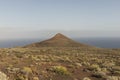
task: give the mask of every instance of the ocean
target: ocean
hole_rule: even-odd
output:
[[[105,48],[120,48],[120,38],[79,38],[81,39],[77,38],[74,38],[75,41],[82,43],[87,44],[98,47]],[[24,39],[20,40],[14,39],[12,40],[0,40],[0,48],[4,48],[17,47],[22,46],[36,42],[39,42],[45,39]]]
[[[75,39],[79,42],[80,42],[91,45],[98,47],[105,48],[120,48],[120,38],[82,38],[80,39]]]

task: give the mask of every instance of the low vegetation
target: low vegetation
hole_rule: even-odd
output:
[[[61,75],[69,75],[70,74],[67,69],[66,67],[62,66],[52,66],[50,70],[51,71]]]
[[[120,52],[119,50],[111,49],[90,48],[68,47],[43,47],[39,48],[6,48],[0,49],[0,70],[2,75],[0,75],[0,80],[2,80],[1,77],[2,77],[6,78],[3,80],[120,80]]]

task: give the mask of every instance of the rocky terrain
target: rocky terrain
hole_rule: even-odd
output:
[[[106,49],[98,48],[91,46],[83,44],[76,42],[65,36],[61,34],[58,34],[53,37],[53,38],[40,42],[31,44],[23,47],[15,48],[1,48],[0,51],[0,80],[120,80],[120,49]]]

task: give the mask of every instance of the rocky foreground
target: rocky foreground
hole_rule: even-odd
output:
[[[39,48],[8,48],[0,49],[0,80],[120,80],[120,50],[118,49],[107,49],[93,48],[65,47],[43,47]]]

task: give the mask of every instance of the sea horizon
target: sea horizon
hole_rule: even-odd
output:
[[[111,38],[107,37],[108,38],[103,37],[99,37],[95,38],[96,37],[92,37],[88,38],[71,38],[74,40],[78,42],[90,45],[97,47],[104,48],[120,48],[120,38],[118,37],[109,37]],[[27,45],[33,43],[40,42],[47,39],[42,38],[41,39],[39,38],[32,38],[30,39],[8,39],[0,40],[0,48],[6,48],[19,47]]]

